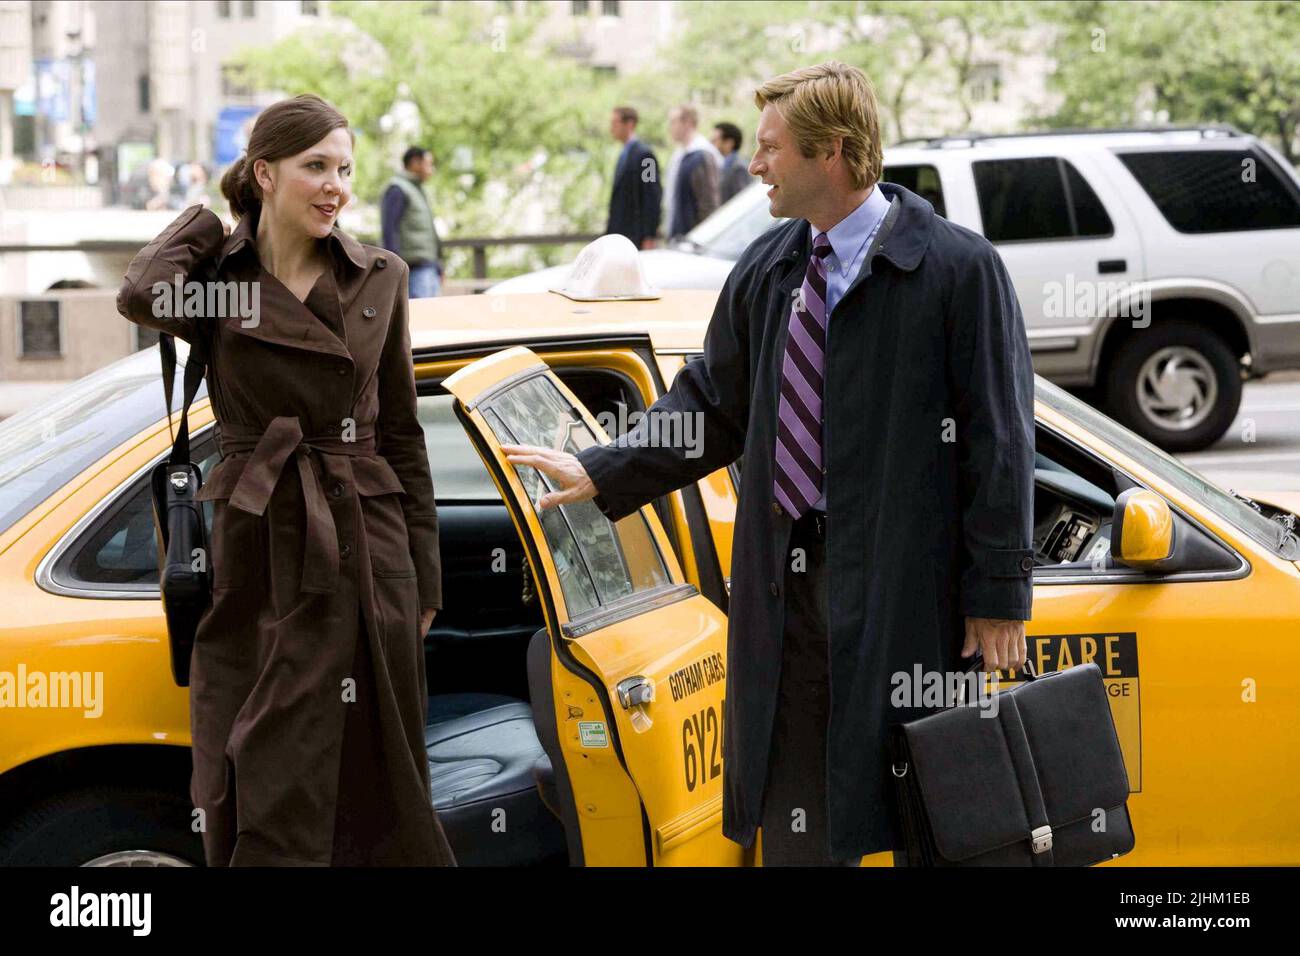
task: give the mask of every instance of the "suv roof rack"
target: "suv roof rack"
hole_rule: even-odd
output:
[[[973,145],[981,141],[1040,137],[1082,135],[1105,135],[1138,133],[1200,132],[1203,138],[1215,138],[1220,136],[1237,137],[1248,135],[1231,124],[1217,124],[1176,125],[1160,125],[1125,127],[1089,128],[1066,128],[991,134],[976,132],[929,137],[912,137],[892,144],[897,147],[908,146],[919,146],[923,148],[947,148],[963,145]]]

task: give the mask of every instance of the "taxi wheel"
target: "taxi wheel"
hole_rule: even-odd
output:
[[[1240,363],[1225,340],[1215,332],[1197,323],[1169,319],[1127,336],[1116,351],[1109,369],[1102,369],[1106,407],[1110,415],[1135,432],[1168,452],[1189,452],[1207,448],[1221,438],[1233,422],[1240,407],[1243,386]]]
[[[143,789],[102,786],[53,796],[19,812],[0,834],[0,866],[187,866],[204,865],[201,836],[188,830],[192,811],[188,801],[172,793]]]

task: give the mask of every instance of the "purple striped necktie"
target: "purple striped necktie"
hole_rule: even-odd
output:
[[[813,248],[800,292],[791,309],[780,391],[774,489],[775,499],[796,519],[820,498],[823,477],[822,440],[822,414],[827,286],[825,257],[832,253],[832,248],[826,233],[818,233],[814,239]]]

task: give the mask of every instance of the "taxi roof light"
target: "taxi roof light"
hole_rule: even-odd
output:
[[[550,290],[576,301],[646,300],[660,298],[659,290],[648,286],[636,246],[626,236],[610,234],[601,237],[588,244],[579,254],[562,286]]]

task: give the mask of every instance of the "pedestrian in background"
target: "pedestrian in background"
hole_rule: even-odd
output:
[[[723,204],[753,182],[748,170],[748,165],[739,154],[743,139],[741,131],[735,124],[728,122],[715,123],[711,139],[712,144],[723,156],[720,168],[720,200]]]
[[[671,238],[686,234],[719,206],[719,169],[723,156],[698,130],[698,111],[692,106],[685,104],[671,109],[668,119],[669,136],[678,146],[671,159],[667,177],[668,215],[667,236]]]
[[[606,232],[626,236],[640,249],[654,249],[661,216],[662,194],[657,157],[651,148],[637,137],[636,130],[639,117],[635,108],[619,105],[611,111],[609,126],[612,137],[623,144],[614,173]]]
[[[390,180],[381,198],[382,247],[401,257],[409,266],[409,298],[433,297],[439,295],[443,274],[441,246],[430,204],[422,184],[433,174],[433,154],[426,148],[412,145],[403,155],[403,169]]]

